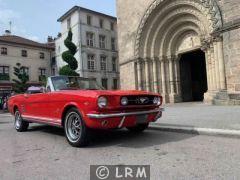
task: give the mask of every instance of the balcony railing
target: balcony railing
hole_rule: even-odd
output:
[[[10,78],[9,74],[0,74],[0,81],[9,81],[10,79]]]

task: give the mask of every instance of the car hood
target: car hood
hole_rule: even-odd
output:
[[[112,95],[121,96],[138,95],[160,95],[158,94],[144,91],[132,90],[101,90],[63,90],[65,91],[61,91],[61,93],[66,94],[71,94],[84,96],[95,97],[106,95],[110,96]]]

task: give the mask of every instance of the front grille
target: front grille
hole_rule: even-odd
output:
[[[148,96],[141,95],[143,96],[124,96],[128,98],[128,105],[140,105],[138,106],[143,105],[151,105],[155,104],[153,102],[155,96],[151,96],[147,95]]]

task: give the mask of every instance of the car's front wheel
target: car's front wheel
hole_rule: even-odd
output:
[[[135,133],[139,133],[142,132],[148,128],[149,124],[150,123],[145,123],[147,124],[139,124],[133,127],[127,127],[128,130]]]
[[[75,108],[71,108],[67,113],[65,117],[64,125],[64,129],[66,137],[70,145],[74,146],[75,147],[83,147],[87,145],[88,143],[88,129],[85,124],[79,111]]]
[[[15,129],[19,132],[23,132],[27,130],[29,126],[29,123],[23,120],[21,114],[18,109],[15,111],[15,119],[14,123]]]

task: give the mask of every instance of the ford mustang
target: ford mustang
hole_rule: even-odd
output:
[[[161,117],[163,109],[159,107],[162,105],[162,98],[160,95],[143,91],[108,91],[99,86],[94,79],[90,79],[78,77],[55,76],[48,78],[46,88],[42,88],[39,92],[22,94],[11,97],[8,104],[10,113],[15,117],[14,123],[16,131],[21,132],[28,130],[29,123],[38,123],[47,124],[53,126],[63,127],[68,142],[75,147],[81,147],[88,144],[89,129],[115,129],[126,128],[133,132],[140,132],[148,128],[149,123],[155,121]]]

